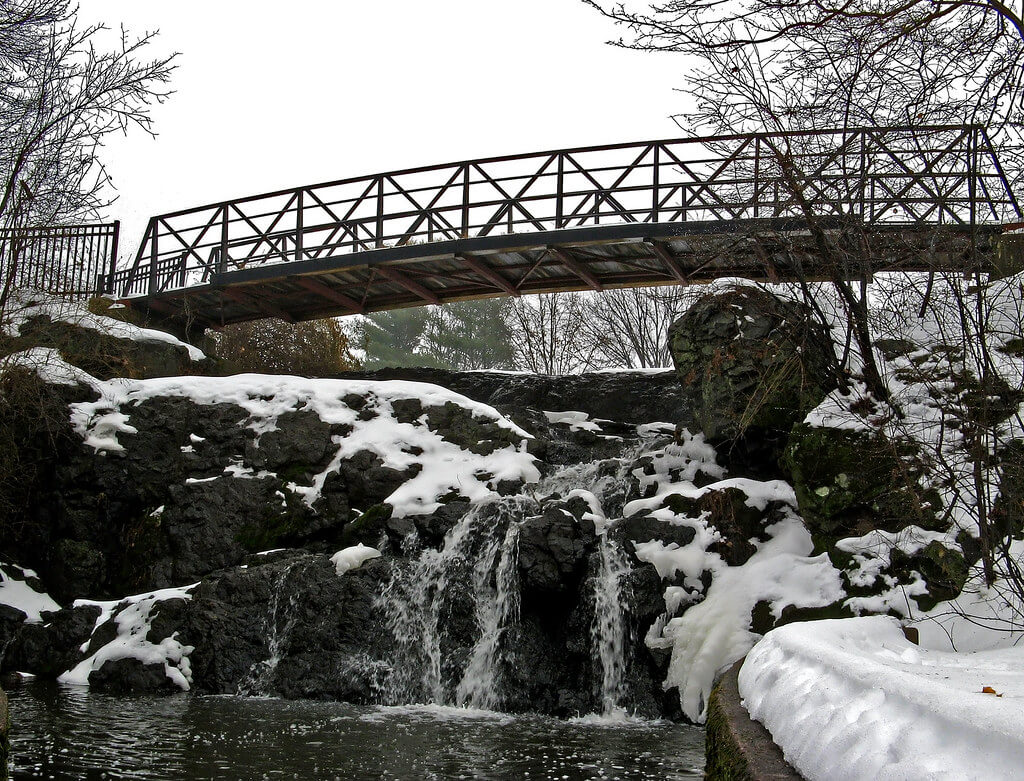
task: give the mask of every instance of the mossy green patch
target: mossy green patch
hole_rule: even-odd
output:
[[[709,702],[706,722],[705,755],[706,761],[704,778],[722,781],[750,781],[751,777],[747,761],[742,751],[735,741],[728,722],[728,718],[722,705],[722,684],[720,683],[713,688]]]
[[[385,524],[392,518],[393,506],[386,504],[378,504],[370,507],[360,515],[345,526],[341,538],[341,544],[347,547],[361,543],[372,547],[378,544],[381,537],[385,532]]]
[[[901,580],[908,580],[912,571],[918,571],[927,584],[927,593],[913,597],[919,608],[924,611],[931,610],[937,603],[954,598],[960,594],[968,577],[968,567],[964,557],[960,552],[934,541],[913,555],[908,555],[897,549],[891,550],[889,574]]]
[[[6,779],[8,776],[8,761],[10,753],[10,741],[9,737],[10,721],[8,706],[8,701],[5,693],[0,689],[0,779]]]
[[[934,530],[941,524],[936,513],[942,507],[938,492],[921,484],[923,468],[911,443],[891,440],[878,433],[819,427],[799,423],[792,431],[781,462],[789,473],[796,493],[800,511],[817,544],[823,549],[839,538],[876,529],[897,531],[911,524]]]

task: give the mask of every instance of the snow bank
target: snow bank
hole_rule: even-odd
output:
[[[341,576],[352,570],[359,568],[365,562],[379,557],[383,554],[378,550],[360,543],[355,546],[348,547],[339,551],[332,556],[330,560],[335,566],[337,575]]]
[[[200,584],[196,583],[186,587],[165,589],[110,602],[99,602],[87,600],[75,600],[74,606],[98,606],[101,612],[95,623],[94,632],[113,616],[117,629],[117,636],[57,679],[61,682],[88,686],[90,673],[101,668],[105,662],[130,658],[137,659],[145,665],[163,664],[166,676],[178,687],[187,691],[191,685],[191,668],[188,656],[195,648],[177,641],[177,632],[155,644],[147,639],[152,623],[152,611],[159,602],[175,599],[192,600],[190,591]],[[88,640],[81,650],[86,650],[89,644]]]
[[[117,339],[148,343],[161,343],[185,350],[192,361],[201,361],[207,357],[201,350],[163,331],[143,328],[119,320],[90,313],[80,301],[72,301],[35,291],[16,291],[6,314],[3,330],[6,335],[14,337],[19,335],[23,326],[33,318],[47,317],[54,322],[61,322],[100,333]]]
[[[769,603],[771,613],[777,620],[786,606],[817,607],[831,604],[844,596],[839,574],[824,553],[812,558],[813,542],[799,518],[791,516],[765,529],[772,539],[764,543],[757,542],[758,551],[745,563],[737,567],[726,566],[716,554],[707,555],[703,564],[689,563],[693,571],[708,569],[713,572],[713,580],[704,599],[664,625],[660,638],[647,640],[650,646],[671,647],[671,657],[665,685],[678,687],[682,711],[693,722],[704,722],[707,704],[715,678],[747,653],[760,637],[751,631],[751,615],[756,603],[763,601]],[[685,555],[690,545],[678,552]]]
[[[41,612],[59,611],[61,606],[46,593],[37,591],[25,581],[39,577],[34,571],[21,568],[16,565],[4,564],[0,569],[0,604],[7,605],[21,611],[26,614],[26,623],[42,623]]]
[[[369,381],[318,379],[272,375],[244,374],[228,377],[173,377],[144,380],[116,379],[97,383],[100,400],[71,405],[71,423],[87,444],[101,453],[124,451],[119,434],[136,432],[130,424],[132,407],[155,397],[184,397],[199,405],[226,403],[239,406],[250,415],[244,424],[260,435],[276,429],[278,417],[287,412],[310,411],[327,423],[351,427],[350,433],[331,437],[337,449],[329,465],[307,485],[288,483],[288,488],[312,507],[320,495],[328,476],[338,471],[342,462],[365,450],[378,456],[384,466],[403,471],[418,464],[420,471],[401,485],[385,500],[394,507],[394,517],[432,512],[440,506],[439,498],[454,491],[474,502],[490,497],[501,480],[533,482],[540,478],[532,456],[526,452],[526,441],[531,436],[492,408],[436,385],[403,381]],[[494,424],[521,439],[519,445],[500,447],[487,455],[475,454],[444,438],[442,432],[431,430],[425,415],[411,422],[399,422],[393,407],[395,401],[417,399],[424,408],[453,404],[467,411],[483,424]],[[345,400],[356,396],[361,402],[353,409]]]
[[[791,764],[810,781],[874,781],[878,779],[1019,779],[1024,765],[1024,649],[1017,648],[962,654],[922,649],[906,641],[895,618],[875,617],[791,624],[771,632],[752,649],[739,675],[739,691],[752,717],[765,724]]]

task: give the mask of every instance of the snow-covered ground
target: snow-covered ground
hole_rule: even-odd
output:
[[[1019,348],[1022,324],[1022,276],[988,284],[983,322],[970,322],[956,306],[966,294],[974,302],[975,291],[958,290],[956,280],[937,283],[930,308],[922,319],[900,310],[884,280],[871,289],[878,334],[907,344],[893,356],[875,355],[901,414],[891,416],[883,405],[870,405],[880,414],[854,415],[851,400],[870,397],[861,385],[848,397],[835,391],[805,419],[810,426],[882,433],[893,441],[913,442],[930,468],[926,484],[938,491],[947,527],[933,532],[911,525],[894,532],[875,530],[836,542],[836,550],[853,556],[843,575],[853,587],[872,589],[870,596],[851,596],[842,603],[861,618],[790,625],[772,631],[750,651],[740,675],[740,692],[751,715],[766,726],[793,766],[809,780],[940,779],[1007,779],[1024,777],[1024,604],[1009,575],[1024,559],[1024,542],[1013,541],[1006,561],[996,561],[996,583],[985,587],[979,565],[975,565],[960,596],[924,611],[916,599],[928,592],[923,576],[915,570],[903,580],[887,571],[895,549],[911,556],[933,541],[956,553],[967,536],[978,538],[978,492],[963,420],[971,421],[971,377],[978,377],[986,360],[1011,390],[1024,386]],[[1023,407],[983,429],[984,444],[991,455],[1005,442],[1024,438]],[[999,495],[1001,470],[985,467],[981,489],[991,502]],[[900,623],[918,628],[920,646],[905,639]],[[987,352],[977,335],[985,333]]]
[[[68,300],[38,291],[14,290],[12,300],[6,310],[2,329],[4,334],[14,337],[19,335],[23,326],[34,318],[47,318],[53,322],[62,322],[122,340],[166,344],[187,351],[192,361],[202,361],[206,356],[202,351],[164,331],[139,327],[129,323],[89,312],[82,301]]]
[[[875,781],[879,779],[992,780],[1022,778],[1024,766],[1024,648],[1014,647],[963,653],[919,647],[906,640],[897,619],[883,616],[791,624],[770,632],[749,654],[739,676],[740,693],[750,714],[767,727],[789,761],[808,781]]]

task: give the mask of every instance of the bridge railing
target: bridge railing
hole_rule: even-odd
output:
[[[384,173],[263,194],[153,217],[132,267],[114,275],[115,290],[123,296],[143,295],[209,283],[219,274],[255,266],[332,258],[390,247],[505,234],[527,234],[623,223],[675,223],[805,216],[802,198],[818,217],[844,216],[872,225],[903,224],[969,225],[1018,219],[1021,212],[984,127],[967,125],[830,130],[642,142],[498,157]]]
[[[41,226],[0,229],[0,285],[6,284],[9,277],[13,287],[34,289],[57,295],[78,298],[91,296],[115,289],[115,266],[118,253],[120,222]]]

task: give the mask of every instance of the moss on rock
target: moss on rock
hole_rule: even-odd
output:
[[[878,529],[894,532],[913,524],[928,529],[937,529],[940,523],[936,513],[942,507],[938,492],[921,486],[922,467],[916,459],[918,450],[910,443],[893,441],[880,434],[862,431],[816,427],[799,423],[792,431],[782,461],[793,483],[801,514],[820,548],[839,538]]]
[[[746,758],[736,741],[729,726],[728,718],[722,704],[722,684],[720,680],[714,687],[710,696],[706,722],[705,753],[706,758],[705,778],[723,781],[750,781],[751,777]]]
[[[9,734],[10,721],[6,694],[0,689],[0,779],[6,779],[8,775],[8,760],[10,751]]]
[[[708,296],[698,301],[669,328],[669,347],[697,426],[713,441],[735,440],[751,430],[783,435],[836,385],[829,367],[833,348],[826,327],[814,319],[807,308],[795,302],[785,301],[758,288],[740,287],[730,291]]]
[[[968,566],[964,557],[960,552],[933,541],[916,553],[909,555],[894,547],[890,554],[890,565],[887,574],[902,580],[908,579],[913,570],[920,574],[927,584],[927,594],[916,595],[914,599],[919,609],[927,612],[940,602],[952,599],[961,593],[968,576]]]

